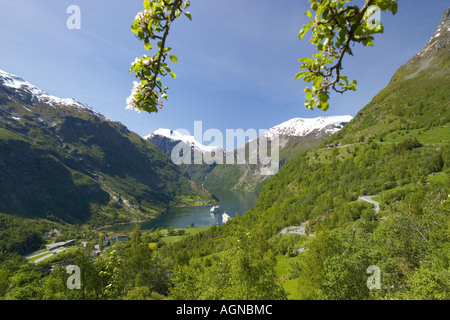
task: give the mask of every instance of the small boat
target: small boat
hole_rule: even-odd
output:
[[[230,217],[227,213],[223,213],[222,216],[222,220],[223,224],[224,224],[230,220],[232,219],[231,216]]]
[[[215,213],[220,212],[220,206],[216,205],[218,206],[215,206],[211,207],[210,212],[211,213]]]

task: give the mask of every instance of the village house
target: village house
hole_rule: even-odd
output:
[[[106,236],[104,239],[104,247],[108,246],[115,242],[126,242],[128,238],[128,236],[126,235],[121,235],[117,236]]]
[[[44,233],[44,239],[51,239],[51,238],[60,236],[60,232],[59,228],[54,228],[49,231]]]

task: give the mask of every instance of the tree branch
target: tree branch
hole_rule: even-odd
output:
[[[172,8],[171,12],[167,18],[167,22],[164,27],[164,33],[161,40],[161,44],[159,53],[156,64],[156,71],[152,78],[153,82],[153,83],[150,88],[152,92],[155,88],[158,75],[162,75],[160,72],[161,62],[165,60],[165,56],[164,51],[166,40],[168,36],[171,22],[175,19],[176,11],[179,10],[181,3],[182,5],[182,0],[175,0],[173,4],[172,3]]]

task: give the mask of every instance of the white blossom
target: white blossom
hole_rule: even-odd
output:
[[[131,95],[127,98],[126,102],[127,104],[126,109],[131,110],[135,109],[137,100],[136,97],[137,93],[142,90],[143,86],[139,83],[135,81],[133,83],[133,87],[131,93]],[[137,108],[136,111],[139,111]]]
[[[132,67],[133,66],[140,60],[136,57],[134,62],[131,63]]]
[[[153,13],[151,10],[144,10],[140,12],[135,16],[135,19],[139,19],[140,23],[145,25],[146,24],[148,25],[151,19],[151,17]]]

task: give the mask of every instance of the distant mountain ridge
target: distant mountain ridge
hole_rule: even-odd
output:
[[[347,115],[345,116],[336,116],[309,118],[294,118],[284,122],[265,131],[262,136],[271,139],[277,134],[282,140],[281,145],[284,146],[290,138],[302,138],[314,134],[318,137],[323,134],[330,135],[341,130],[345,124],[352,120],[352,116]],[[197,152],[203,153],[212,152],[221,152],[224,150],[220,147],[204,145],[197,141],[194,136],[183,134],[176,130],[161,128],[142,138],[153,143],[169,156],[171,155],[171,151],[174,146],[181,142]]]
[[[211,189],[223,189],[256,190],[269,176],[260,175],[261,166],[257,164],[250,164],[249,159],[257,159],[258,154],[251,154],[252,150],[248,146],[253,140],[236,150],[224,152],[223,164],[182,164],[181,167],[194,181]],[[332,135],[342,129],[345,124],[352,120],[351,115],[341,116],[320,117],[312,118],[296,118],[288,120],[265,131],[258,139],[265,139],[272,140],[276,134],[279,138],[280,150],[280,165],[296,155],[319,145]],[[202,145],[191,136],[182,134],[176,130],[164,129],[159,129],[151,134],[144,137],[155,145],[171,158],[173,148],[179,144],[186,146],[191,149],[192,153],[196,152],[202,154],[214,152],[223,152],[223,148]],[[245,164],[237,164],[237,160],[232,164],[227,164],[225,159],[226,155],[234,154],[235,159],[238,152],[245,151],[246,159]]]
[[[0,76],[0,212],[31,218],[59,219],[71,223],[88,223],[94,225],[101,225],[136,220],[149,219],[156,213],[163,211],[169,206],[205,204],[216,203],[212,194],[188,179],[159,149],[118,122],[111,121],[85,104],[73,99],[64,99],[53,96],[34,86],[20,77],[1,71]]]

